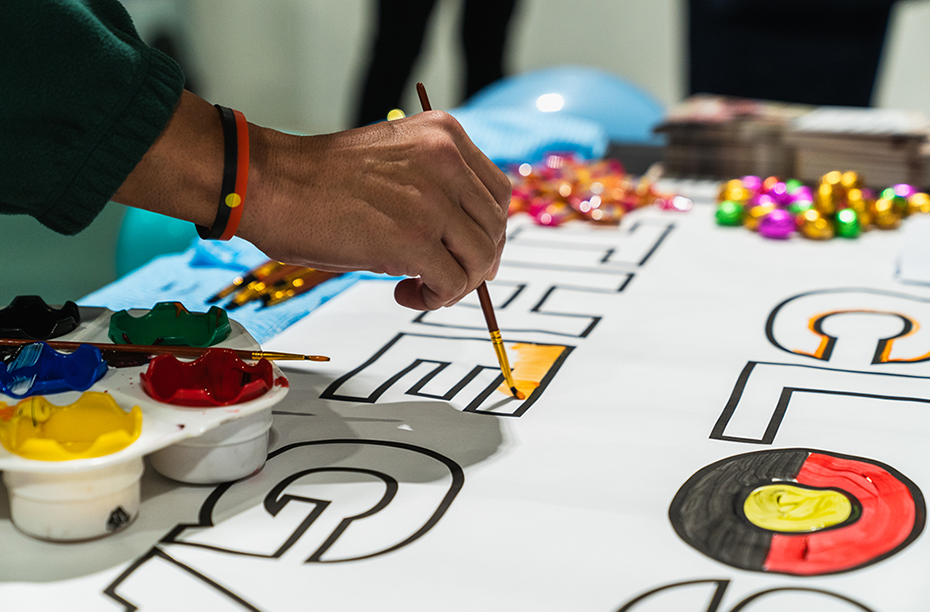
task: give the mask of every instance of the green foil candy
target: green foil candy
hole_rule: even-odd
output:
[[[856,238],[860,235],[861,231],[858,215],[855,210],[847,208],[838,212],[835,217],[835,229],[836,235],[846,238]]]
[[[725,226],[737,226],[742,225],[744,213],[744,208],[741,203],[731,200],[725,200],[719,203],[715,214],[717,224]]]
[[[902,217],[906,217],[909,215],[910,209],[907,198],[899,195],[895,195],[892,199],[892,203],[897,211]]]
[[[214,305],[207,313],[191,313],[179,302],[162,302],[156,304],[149,312],[139,317],[133,317],[126,309],[113,314],[110,319],[108,335],[112,342],[119,344],[190,346],[197,347],[207,347],[212,346],[226,339],[230,334],[231,328],[226,311]]]
[[[805,211],[811,209],[813,206],[813,202],[809,201],[802,200],[798,200],[791,203],[788,207],[788,211],[792,214],[796,216],[801,214]]]

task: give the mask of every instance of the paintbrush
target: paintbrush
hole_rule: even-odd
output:
[[[494,311],[487,287],[486,282],[482,282],[476,289],[481,307],[485,318],[491,339],[505,382],[515,398],[521,400],[525,399],[525,395],[517,389],[513,377]],[[424,85],[419,81],[416,86],[418,96],[423,112],[432,110]]]
[[[206,303],[213,303],[222,299],[244,288],[253,282],[261,280],[265,278],[270,274],[284,265],[282,262],[270,260],[249,271],[246,275],[237,277],[230,284],[208,299]]]
[[[291,279],[287,282],[279,285],[275,285],[268,293],[262,295],[260,299],[262,300],[265,307],[273,306],[303,294],[307,292],[328,280],[342,275],[342,273],[325,272],[313,269],[307,268],[303,274]]]
[[[199,347],[164,345],[143,345],[61,341],[50,340],[45,342],[52,348],[61,351],[73,351],[83,344],[88,344],[99,349],[108,363],[125,366],[142,364],[159,355],[168,354],[178,357],[187,357],[196,358],[201,356],[210,348],[226,348],[224,347]],[[276,360],[294,360],[329,361],[329,357],[317,355],[303,355],[290,353],[257,351],[245,349],[226,349],[233,351],[239,359],[257,360],[261,359]],[[0,339],[0,350],[17,350],[21,346],[37,342],[31,339]]]
[[[238,292],[225,307],[227,311],[233,310],[253,301],[257,300],[270,291],[273,286],[280,282],[288,280],[290,276],[301,272],[306,269],[301,266],[286,264],[277,269],[272,273],[265,277],[252,282]]]

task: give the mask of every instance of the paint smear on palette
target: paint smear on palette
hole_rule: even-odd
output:
[[[540,345],[524,343],[516,343],[508,347],[508,357],[512,364],[512,373],[516,388],[528,398],[538,386],[555,363],[567,348],[561,345]],[[497,389],[507,395],[511,395],[510,389],[503,382]]]

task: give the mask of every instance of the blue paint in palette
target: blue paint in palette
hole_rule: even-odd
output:
[[[98,348],[90,345],[82,345],[72,353],[67,354],[56,351],[43,341],[22,346],[12,361],[8,363],[0,362],[0,393],[17,398],[69,391],[85,391],[104,375],[108,367]]]

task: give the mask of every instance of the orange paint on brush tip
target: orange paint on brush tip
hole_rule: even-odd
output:
[[[515,385],[515,389],[508,388],[504,383],[498,388],[501,392],[512,395],[516,395],[517,399],[524,399],[533,393],[547,373],[565,350],[565,346],[540,345],[521,343],[509,345],[508,349],[511,355],[516,355],[513,365],[512,374]]]

